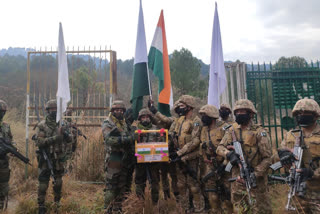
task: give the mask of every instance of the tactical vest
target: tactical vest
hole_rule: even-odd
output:
[[[192,139],[193,121],[190,119],[186,119],[185,116],[181,116],[178,120],[175,127],[175,132],[177,133],[178,139],[179,148],[181,149],[183,146],[192,140]]]

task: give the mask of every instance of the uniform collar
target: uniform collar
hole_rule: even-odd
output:
[[[246,126],[246,130],[251,130],[251,128],[252,128],[254,124],[252,120],[251,119],[247,127]],[[241,125],[235,122],[235,128],[237,129],[241,129]]]

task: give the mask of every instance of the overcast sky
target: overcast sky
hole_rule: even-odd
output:
[[[106,45],[116,51],[120,59],[129,59],[134,57],[139,5],[139,0],[30,0],[10,0],[1,2],[0,23],[0,48],[17,47],[55,47],[58,43],[58,36],[59,22],[62,22],[64,33],[65,45],[70,47],[75,46],[98,47]],[[301,56],[309,60],[315,60],[320,58],[320,0],[217,0],[224,55],[224,60],[239,60],[247,62],[275,61],[282,56]],[[205,63],[209,63],[215,0],[142,0],[148,50],[151,43],[161,9],[163,9],[165,21],[169,54],[184,47],[188,49],[198,58],[202,59]]]

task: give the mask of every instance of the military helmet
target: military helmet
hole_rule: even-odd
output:
[[[111,111],[113,111],[115,109],[123,109],[123,111],[126,111],[125,105],[123,101],[121,100],[114,100],[111,107]]]
[[[215,118],[217,118],[215,119],[219,118],[219,114],[218,110],[215,106],[207,104],[207,105],[202,106],[199,111],[200,114],[203,113],[210,117]]]
[[[2,100],[0,100],[0,111],[6,111],[7,110],[7,106],[6,102],[5,102]]]
[[[301,111],[307,111],[315,113],[318,116],[320,116],[320,108],[318,104],[315,100],[306,98],[303,99],[299,100],[298,100],[295,105],[292,111],[293,116],[295,116]]]
[[[50,100],[46,103],[45,109],[46,107],[46,110],[53,108],[57,108],[57,101],[54,99]]]
[[[230,113],[232,111],[230,105],[226,103],[224,103],[220,105],[220,110],[221,108],[225,108],[229,110],[230,110]]]
[[[150,110],[146,108],[141,109],[139,112],[138,119],[139,121],[142,116],[146,116],[146,115],[150,117],[151,120],[153,117],[153,116]]]
[[[236,113],[234,112],[240,109],[246,109],[251,111],[251,112],[256,114],[257,112],[253,104],[250,100],[246,99],[239,99],[241,100],[237,100],[234,107],[233,112]]]
[[[178,99],[180,100],[179,103],[182,103],[186,105],[192,107],[190,108],[195,108],[195,98],[193,96],[187,95],[183,95]]]

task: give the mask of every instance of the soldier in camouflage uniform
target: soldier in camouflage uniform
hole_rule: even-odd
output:
[[[219,145],[217,149],[217,154],[226,158],[235,166],[232,169],[232,177],[238,177],[237,181],[231,184],[231,200],[234,206],[234,213],[242,213],[251,210],[252,213],[271,213],[271,205],[267,193],[267,172],[271,162],[272,152],[270,138],[265,129],[259,125],[255,125],[253,122],[253,117],[257,112],[251,101],[245,99],[241,99],[236,102],[233,112],[237,121],[228,129]],[[234,133],[236,138],[235,140],[242,142],[242,149],[248,165],[250,167],[254,170],[254,174],[256,178],[257,187],[252,189],[251,190],[251,194],[253,205],[249,204],[243,179],[239,175],[239,167],[235,165],[239,160],[239,156],[233,151],[231,151],[226,147],[233,142],[232,133]]]
[[[110,213],[114,210],[121,210],[121,202],[125,199],[124,195],[130,191],[132,180],[132,175],[134,167],[134,145],[132,135],[126,122],[124,118],[124,114],[126,110],[124,103],[120,100],[115,100],[112,105],[111,111],[107,119],[103,122],[102,127],[102,131],[104,139],[106,155],[105,160],[105,171],[106,176],[105,180],[106,184],[105,195],[105,209]]]
[[[193,96],[188,95],[184,95],[179,98],[179,119],[173,124],[174,128],[173,134],[175,139],[175,145],[178,150],[170,153],[170,159],[174,161],[177,160],[182,160],[177,162],[178,186],[180,194],[185,195],[188,189],[189,196],[189,208],[192,212],[192,210],[200,208],[200,204],[199,204],[201,196],[200,186],[198,178],[199,154],[200,137],[201,125],[201,121],[199,117],[194,117],[193,110],[195,107],[195,100]],[[183,204],[184,208],[187,208],[185,204]]]
[[[178,193],[177,180],[177,176],[175,163],[171,162],[172,163],[161,163],[160,166],[161,175],[162,187],[164,194],[165,199],[170,198],[170,186],[168,176],[168,174],[170,174],[171,180],[171,187],[172,191],[176,196]],[[170,127],[176,118],[174,117],[168,117],[159,112],[154,106],[152,101],[149,101],[148,105],[149,109],[153,114],[154,121],[158,129],[159,129],[163,128],[168,130],[169,132]],[[178,101],[176,101],[174,106],[173,109],[175,110],[177,107]],[[172,143],[169,137],[169,144],[169,148],[173,148],[170,145],[170,144],[174,144]]]
[[[9,186],[8,181],[9,183],[10,174],[9,163],[7,154],[5,153],[2,154],[0,150],[0,212],[4,209],[8,198]],[[5,139],[10,142],[11,142],[13,137],[11,132],[10,125],[4,122],[3,123],[3,118],[6,112],[7,108],[7,104],[2,100],[0,100],[0,137]]]
[[[227,123],[227,124],[231,124],[235,122],[234,121],[231,115],[232,111],[231,112],[231,108],[229,104],[224,103],[220,105],[219,113],[221,120]]]
[[[304,99],[297,101],[294,107],[292,113],[296,119],[298,124],[301,128],[303,133],[303,137],[305,146],[303,149],[302,168],[301,172],[303,181],[306,181],[306,193],[303,197],[295,196],[298,201],[298,206],[296,206],[297,211],[300,211],[300,204],[303,211],[300,212],[307,213],[320,213],[320,164],[319,166],[320,158],[320,127],[316,122],[320,115],[320,109],[318,103],[312,99]],[[283,149],[279,151],[279,155],[281,162],[285,165],[291,166],[294,159],[290,157],[294,156],[291,152],[295,144],[297,136],[299,138],[299,134],[294,133],[290,130],[281,144]]]
[[[208,190],[217,190],[217,192],[209,192],[204,196],[209,200],[210,208],[210,213],[232,213],[232,205],[230,201],[230,185],[228,181],[229,176],[224,172],[225,166],[223,157],[217,155],[216,150],[225,133],[224,127],[229,125],[223,121],[218,121],[219,113],[216,107],[211,105],[205,105],[199,111],[203,125],[201,132],[200,163],[203,163],[203,166],[200,165],[201,171],[201,178],[206,180],[204,188]]]
[[[61,198],[62,182],[62,177],[64,174],[64,167],[66,159],[66,150],[67,146],[72,142],[72,135],[66,130],[64,130],[64,127],[59,128],[59,124],[56,121],[57,108],[57,104],[56,100],[49,100],[46,105],[47,114],[46,118],[39,123],[36,128],[36,133],[33,138],[38,148],[37,154],[39,173],[38,178],[39,182],[38,191],[38,197],[39,213],[46,213],[45,200],[46,194],[48,187],[51,173],[48,167],[47,161],[44,158],[40,150],[44,150],[46,153],[52,165],[54,174],[54,179],[55,181],[53,185],[54,195],[54,200],[58,207]]]

